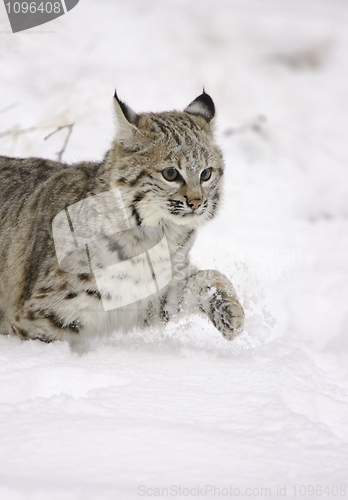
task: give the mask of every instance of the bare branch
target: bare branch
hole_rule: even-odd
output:
[[[44,140],[46,140],[57,132],[65,128],[69,129],[62,148],[59,152],[55,153],[58,155],[57,160],[60,161],[62,160],[62,157],[65,151],[72,132],[74,125],[74,123],[65,125],[59,127],[44,138]]]
[[[34,131],[38,129],[40,127],[29,127],[31,128],[24,129],[20,129],[10,130],[0,133],[0,138],[12,135],[19,135]]]
[[[5,112],[9,111],[14,108],[18,105],[18,102],[16,102],[6,107],[1,109],[0,112],[0,114],[7,113]]]

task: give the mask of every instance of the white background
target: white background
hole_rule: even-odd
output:
[[[218,218],[200,231],[192,256],[203,268],[217,268],[231,278],[246,309],[246,332],[233,343],[226,342],[208,321],[193,317],[160,331],[135,332],[127,337],[116,332],[111,339],[98,342],[85,354],[72,353],[66,343],[47,344],[4,337],[0,338],[0,498],[8,500],[105,500],[141,498],[145,487],[149,496],[166,487],[179,498],[179,488],[214,486],[247,496],[246,487],[254,488],[254,498],[261,497],[261,488],[271,488],[271,498],[280,498],[279,489],[286,487],[286,496],[306,498],[334,498],[336,485],[348,494],[347,474],[348,452],[348,331],[348,148],[348,6],[345,0],[81,0],[75,8],[61,18],[23,33],[12,34],[3,3],[0,7],[0,154],[11,156],[40,156],[55,159],[65,140],[67,129],[43,140],[59,126],[75,123],[63,160],[101,160],[113,137],[112,96],[114,91],[138,112],[183,109],[203,88],[213,97],[218,111],[216,137],[226,156],[225,201]],[[319,488],[311,497],[309,486],[329,487],[321,497]],[[181,497],[197,498],[197,490],[183,490]]]

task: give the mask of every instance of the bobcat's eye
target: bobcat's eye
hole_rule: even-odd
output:
[[[212,173],[212,169],[210,168],[206,168],[208,169],[203,170],[200,177],[202,181],[208,181],[210,178]]]
[[[177,178],[178,174],[178,172],[176,169],[172,168],[166,168],[168,169],[164,169],[162,172],[163,177],[168,181],[173,181]]]

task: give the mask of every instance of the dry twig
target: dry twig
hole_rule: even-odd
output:
[[[58,152],[57,153],[58,157],[57,160],[60,161],[62,160],[62,157],[65,151],[72,132],[74,125],[74,123],[65,125],[59,127],[44,138],[44,140],[46,140],[57,132],[65,128],[69,129],[65,140],[62,149]]]

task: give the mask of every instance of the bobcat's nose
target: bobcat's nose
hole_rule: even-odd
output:
[[[200,207],[202,203],[203,200],[201,199],[191,199],[193,200],[188,200],[187,202],[190,208],[194,210]]]

